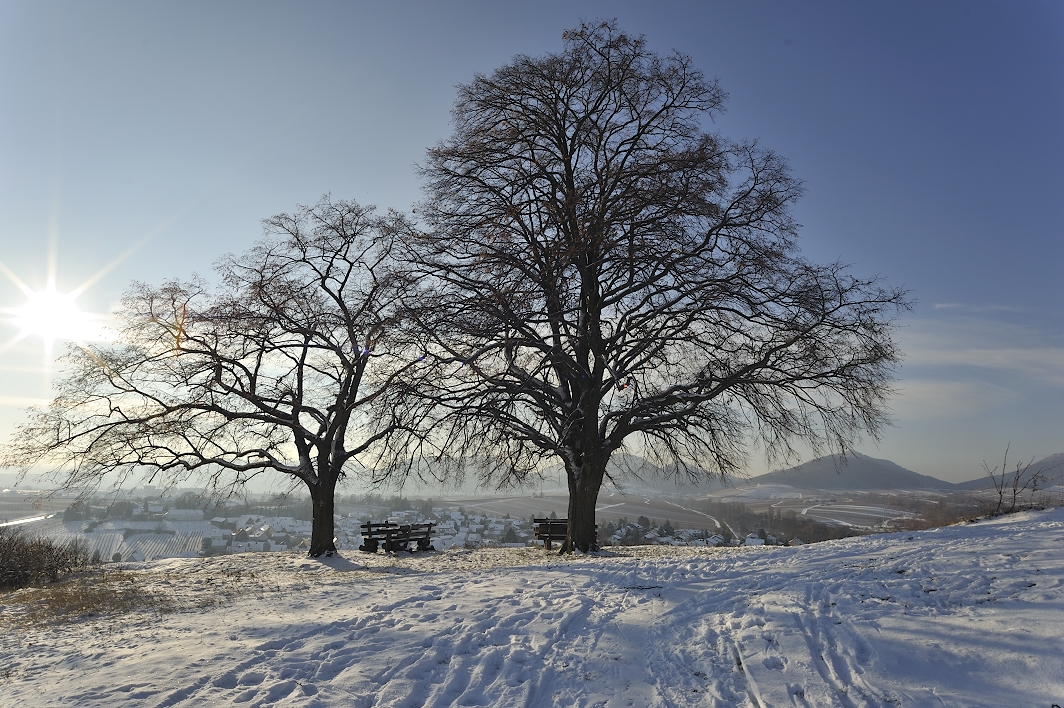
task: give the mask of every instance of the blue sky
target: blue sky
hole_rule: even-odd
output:
[[[898,334],[906,355],[893,404],[897,425],[859,450],[953,482],[978,476],[982,459],[998,460],[1006,445],[1025,458],[1064,451],[1064,4],[1056,2],[725,3],[265,2],[0,2],[0,262],[32,289],[44,288],[51,261],[60,292],[93,282],[77,300],[84,311],[107,313],[133,279],[156,282],[197,272],[207,275],[218,256],[245,249],[260,236],[260,219],[316,200],[323,193],[407,211],[421,196],[414,168],[428,147],[447,136],[454,87],[523,53],[535,55],[561,48],[561,32],[584,19],[611,17],[659,51],[681,50],[728,92],[727,112],[709,127],[733,138],[755,138],[787,158],[807,190],[796,210],[804,253],[818,261],[843,260],[864,276],[877,273],[911,290],[918,303]],[[25,403],[48,398],[56,365],[46,365],[40,341],[0,322],[0,436],[14,432]],[[16,307],[25,297],[10,278],[0,275],[0,308]],[[755,454],[750,472],[765,471]]]

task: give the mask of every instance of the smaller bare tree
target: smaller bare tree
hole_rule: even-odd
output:
[[[360,465],[356,458],[389,434],[396,422],[385,409],[380,418],[369,409],[408,364],[386,351],[402,285],[390,262],[393,235],[405,226],[401,215],[376,216],[370,208],[325,197],[317,205],[265,220],[266,238],[244,256],[224,258],[218,267],[220,285],[210,289],[203,281],[172,281],[158,287],[135,283],[124,299],[117,342],[71,350],[64,375],[57,383],[58,395],[49,408],[33,410],[0,462],[22,468],[47,467],[64,489],[96,488],[108,474],[117,486],[141,471],[173,485],[195,476],[222,493],[237,490],[251,478],[269,469],[289,477],[292,486],[305,485],[312,499],[313,517],[310,556],[334,552],[334,497],[337,483]]]
[[[1037,492],[1040,486],[1044,486],[1046,478],[1045,471],[1040,468],[1032,472],[1030,468],[1033,464],[1034,458],[1026,463],[1017,462],[1014,469],[1010,472],[1008,468],[1007,460],[1010,444],[1006,448],[1002,466],[991,469],[984,459],[982,467],[991,480],[996,497],[996,502],[993,509],[990,513],[994,515],[1007,514],[1016,511],[1020,499],[1025,492],[1029,491],[1033,494]]]

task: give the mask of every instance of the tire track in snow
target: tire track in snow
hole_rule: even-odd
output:
[[[822,583],[808,583],[804,602],[792,612],[796,625],[802,634],[812,660],[812,664],[825,683],[835,691],[835,696],[844,708],[878,708],[893,704],[865,681],[859,664],[867,663],[872,654],[872,649],[858,632],[834,610],[835,603],[831,601],[831,595]],[[840,650],[839,646],[852,646],[856,648],[854,654]]]
[[[705,705],[705,700],[693,700],[687,689],[692,683],[691,676],[704,677],[711,705],[748,705],[757,707],[783,705],[831,705],[848,708],[894,705],[882,692],[868,684],[859,665],[872,657],[872,650],[855,629],[833,612],[829,587],[834,579],[807,579],[805,598],[795,591],[793,572],[777,573],[768,568],[740,586],[738,596],[721,597],[724,583],[699,581],[691,584],[692,597],[674,610],[674,616],[664,624],[672,634],[660,637],[662,644],[674,647],[658,666],[686,667],[686,671],[663,673],[671,705]],[[859,647],[855,655],[845,655],[838,650],[839,644]],[[689,627],[685,633],[676,637],[675,627]],[[732,581],[730,591],[737,591]]]

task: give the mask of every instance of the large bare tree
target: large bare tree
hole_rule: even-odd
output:
[[[859,436],[881,430],[892,369],[899,356],[891,337],[892,321],[906,304],[904,292],[849,274],[841,264],[816,265],[803,260],[796,247],[797,228],[789,211],[802,189],[781,158],[753,143],[737,143],[704,131],[703,122],[721,110],[726,95],[682,54],[659,55],[609,21],[566,31],[562,52],[539,57],[517,56],[511,63],[458,88],[453,135],[430,151],[422,171],[429,195],[421,210],[428,228],[407,240],[409,258],[424,290],[410,310],[411,322],[420,327],[428,352],[417,387],[408,387],[405,416],[428,432],[405,440],[407,456],[430,455],[442,463],[474,459],[486,480],[502,485],[524,481],[549,459],[563,462],[569,485],[569,535],[562,552],[595,547],[595,502],[613,453],[626,447],[677,473],[726,476],[740,470],[751,443],[775,459],[793,456],[795,443],[842,452]]]
[[[334,552],[334,492],[339,481],[359,463],[355,458],[388,434],[395,420],[370,414],[372,404],[404,366],[383,350],[393,328],[390,317],[402,289],[389,261],[394,235],[406,228],[398,215],[381,217],[355,203],[324,198],[316,205],[265,220],[266,239],[242,256],[223,259],[218,266],[219,285],[211,290],[202,280],[172,281],[158,287],[135,283],[123,300],[116,343],[72,349],[53,404],[35,412],[18,432],[4,462],[26,468],[48,466],[66,488],[94,487],[113,472],[115,485],[145,471],[172,484],[197,476],[219,491],[232,490],[267,469],[279,472],[306,486],[312,499],[313,521],[310,556]]]

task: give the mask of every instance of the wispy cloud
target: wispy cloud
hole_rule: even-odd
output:
[[[47,399],[28,397],[12,396],[0,395],[0,406],[24,408],[31,406],[44,406],[51,402]]]
[[[0,372],[35,374],[49,374],[54,370],[41,365],[22,365],[0,364]]]
[[[1064,349],[1048,347],[1022,348],[1018,347],[1003,347],[1001,348],[978,348],[930,349],[915,350],[907,356],[906,363],[911,365],[932,366],[967,367],[1007,372],[1020,375],[1047,384],[1064,386]]]
[[[911,320],[898,336],[904,356],[904,367],[930,367],[952,369],[950,378],[966,374],[980,379],[998,373],[1020,376],[1043,385],[1064,387],[1064,344],[1060,337],[1024,325],[976,318],[965,318],[958,320]]]
[[[1008,312],[1018,312],[1023,311],[1023,308],[1002,305],[986,304],[979,305],[967,303],[933,303],[933,309],[938,310],[950,310],[962,312],[973,313]]]
[[[1011,404],[1021,399],[1020,394],[1010,389],[980,380],[948,381],[929,379],[906,379],[897,384],[898,395],[891,400],[892,411],[899,422],[921,422],[976,415],[1003,405]]]

